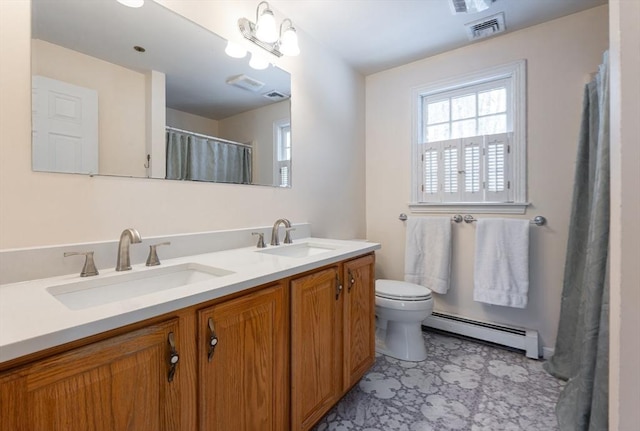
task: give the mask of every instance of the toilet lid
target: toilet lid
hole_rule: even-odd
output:
[[[431,298],[431,291],[426,287],[408,282],[393,280],[384,280],[380,279],[375,281],[375,294],[380,297],[390,299],[412,301],[426,300]]]

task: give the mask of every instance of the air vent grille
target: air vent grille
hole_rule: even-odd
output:
[[[465,24],[469,40],[476,40],[486,38],[505,31],[506,29],[503,12],[495,15],[484,18],[480,20]]]
[[[262,93],[263,97],[273,100],[284,100],[290,97],[276,90],[273,90],[263,94]]]
[[[239,75],[227,79],[226,83],[249,91],[256,92],[260,91],[265,84],[262,82],[243,74]]]

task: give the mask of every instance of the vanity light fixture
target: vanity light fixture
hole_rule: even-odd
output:
[[[261,1],[258,5],[256,12],[256,20],[255,33],[257,38],[266,43],[275,43],[278,39],[278,35],[276,23],[274,15],[266,1]],[[265,5],[262,14],[259,13],[261,5]]]
[[[134,8],[138,8],[143,6],[144,2],[144,0],[116,0],[120,3],[126,6]]]
[[[291,20],[288,18],[282,21],[279,33],[278,31],[273,13],[266,1],[263,1],[258,4],[256,11],[256,22],[255,24],[246,18],[239,18],[238,23],[240,31],[244,37],[277,57],[281,57],[282,55],[297,56],[300,52],[296,30]],[[259,11],[262,5],[265,6],[262,12]]]
[[[233,58],[243,58],[247,55],[247,51],[245,48],[238,44],[230,41],[228,41],[225,49],[225,53],[229,56]]]
[[[249,62],[249,66],[254,69],[257,70],[262,70],[267,68],[270,64],[268,60],[267,60],[263,57],[252,52],[251,57],[251,58]]]
[[[281,24],[280,28],[279,49],[281,53],[287,56],[297,56],[300,52],[296,30],[292,22],[288,17]],[[288,22],[288,27],[284,28],[284,33],[283,30],[284,24]]]

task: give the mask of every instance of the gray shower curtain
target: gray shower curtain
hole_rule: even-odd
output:
[[[170,179],[250,184],[252,175],[251,162],[251,148],[233,144],[211,138],[206,138],[168,130],[166,137],[166,178]]]
[[[560,396],[556,408],[559,426],[562,431],[592,431],[608,429],[609,282],[608,277],[609,207],[610,170],[609,165],[609,76],[608,53],[605,53],[603,62],[596,76],[585,88],[574,188],[558,333],[554,355],[543,367],[553,375],[568,381]]]

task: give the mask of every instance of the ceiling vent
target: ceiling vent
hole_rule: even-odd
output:
[[[289,97],[287,95],[276,90],[273,90],[263,94],[263,97],[276,101],[288,99]]]
[[[497,0],[450,0],[450,4],[452,11],[454,15],[458,14],[473,13],[480,12],[486,10],[489,6]]]
[[[480,20],[465,24],[468,38],[472,41],[489,37],[503,32],[506,30],[504,16],[503,12],[495,15],[484,18]]]
[[[249,91],[256,92],[260,91],[264,87],[265,83],[262,82],[243,74],[236,76],[227,79],[226,83]]]

